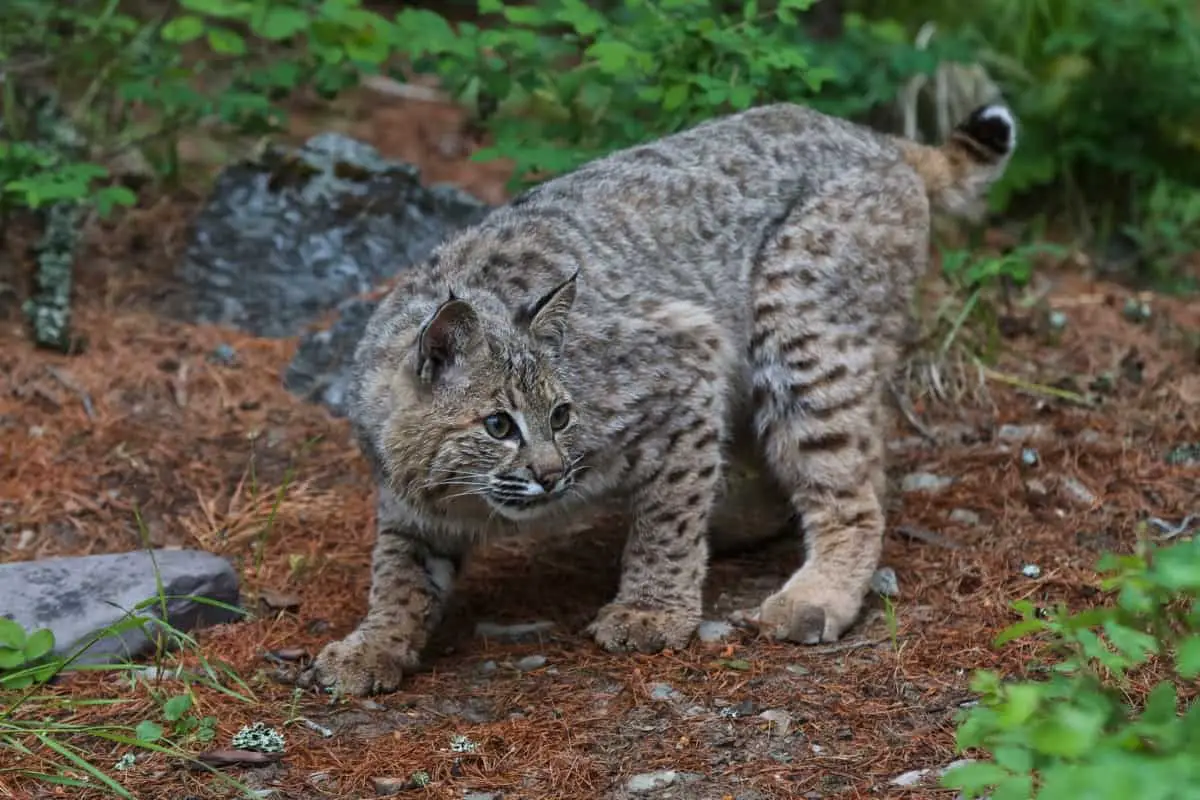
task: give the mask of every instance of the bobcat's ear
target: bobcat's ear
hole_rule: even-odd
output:
[[[418,337],[417,372],[420,377],[429,382],[435,382],[446,369],[456,363],[477,344],[479,337],[479,319],[473,307],[465,301],[457,298],[451,292],[450,299],[442,303],[422,328]]]
[[[547,293],[536,302],[529,313],[528,331],[533,338],[556,351],[562,347],[567,331],[568,314],[575,300],[578,270],[566,280]]]

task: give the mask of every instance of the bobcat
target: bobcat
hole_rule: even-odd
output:
[[[745,617],[765,636],[805,643],[836,640],[856,620],[879,557],[884,527],[884,386],[902,351],[911,298],[927,263],[931,210],[974,216],[989,185],[1004,172],[1016,142],[1015,118],[1002,103],[978,107],[938,148],[891,136],[796,105],[776,104],[741,112],[599,159],[520,195],[442,245],[426,262],[407,272],[374,313],[356,353],[349,417],[378,481],[377,528],[368,614],[350,635],[325,647],[299,681],[351,694],[394,691],[417,663],[470,547],[485,538],[547,525],[563,530],[585,510],[620,509],[629,523],[617,596],[599,611],[587,632],[608,652],[685,647],[698,624],[709,549],[778,533],[766,524],[737,531],[734,476],[778,510],[777,522],[803,530],[806,559],[785,584]]]

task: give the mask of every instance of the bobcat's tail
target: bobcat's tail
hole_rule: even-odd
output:
[[[924,180],[932,208],[954,216],[975,216],[982,207],[982,199],[988,189],[1004,172],[1016,144],[1017,128],[1015,117],[1006,105],[995,103],[978,107],[954,128],[946,140],[939,146],[929,146],[906,140],[902,144],[906,160]]]

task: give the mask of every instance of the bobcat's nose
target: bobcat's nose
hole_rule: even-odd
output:
[[[565,469],[562,456],[558,453],[557,449],[551,445],[535,448],[531,456],[528,468],[535,482],[547,492],[552,491],[564,475]]]
[[[535,466],[531,470],[535,481],[547,492],[552,491],[564,474],[561,464],[540,469]]]

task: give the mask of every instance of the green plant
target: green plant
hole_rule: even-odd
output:
[[[216,126],[248,134],[277,130],[286,115],[277,103],[297,88],[309,86],[328,98],[356,82],[360,73],[378,70],[395,49],[394,29],[387,19],[362,7],[360,0],[173,0],[150,10],[119,0],[85,0],[76,3],[12,0],[0,5],[0,63],[6,63],[3,98],[3,126],[10,142],[0,149],[0,204],[31,209],[56,200],[89,200],[103,213],[114,205],[133,202],[132,193],[120,187],[97,188],[109,178],[111,162],[134,151],[146,158],[159,176],[175,177],[178,167],[178,134],[196,126]],[[65,108],[72,147],[87,150],[87,158],[64,159],[59,146],[31,124],[32,104],[26,97],[33,86],[44,87]]]
[[[815,0],[781,0],[771,3],[747,2],[730,12],[730,4],[703,0],[625,0],[597,8],[581,0],[550,0],[526,5],[480,0],[477,8],[496,25],[459,24],[456,29],[434,11],[406,8],[395,19],[400,38],[413,43],[409,52],[417,69],[437,73],[451,92],[478,114],[494,137],[494,144],[475,155],[479,160],[500,156],[515,161],[517,183],[567,171],[607,152],[685,128],[712,116],[778,100],[800,101],[842,116],[860,115],[891,99],[907,77],[934,69],[940,59],[963,51],[952,38],[925,52],[914,48],[898,25],[855,17],[848,19],[845,36],[835,41],[815,41],[799,23],[799,17]]]
[[[5,617],[0,617],[0,689],[11,690],[23,689],[49,679],[57,670],[58,664],[50,657],[55,643],[53,632],[48,629],[40,629],[28,634],[21,625]]]
[[[1185,275],[1184,266],[1185,259],[1200,259],[1200,188],[1165,179],[1157,182],[1146,196],[1140,224],[1125,226],[1124,231],[1139,248],[1139,255],[1145,275],[1155,287],[1170,291],[1197,290],[1196,279]]]
[[[1015,604],[1022,618],[997,638],[997,646],[1018,638],[1039,637],[1059,659],[1043,669],[1050,676],[1044,680],[1005,681],[992,671],[980,671],[971,682],[981,701],[961,718],[957,739],[960,750],[979,749],[991,757],[948,771],[942,784],[963,790],[966,799],[990,791],[993,800],[1127,800],[1189,800],[1200,797],[1200,708],[1193,701],[1200,664],[1200,540],[1190,539],[1157,546],[1143,541],[1131,555],[1106,554],[1099,563],[1104,590],[1116,593],[1112,604],[1073,613],[1062,607],[1044,614],[1025,601]],[[1135,687],[1157,678],[1141,699]]]

